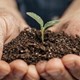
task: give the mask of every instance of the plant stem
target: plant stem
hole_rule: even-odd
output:
[[[41,29],[41,34],[42,42],[44,42],[44,28]]]

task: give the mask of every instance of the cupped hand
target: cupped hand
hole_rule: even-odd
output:
[[[41,76],[47,80],[80,80],[80,56],[75,55],[71,54],[69,54],[65,56],[61,59],[55,58],[54,58],[48,61],[39,62],[36,66],[38,72]],[[69,35],[71,35],[75,37],[76,35],[80,36],[80,11],[78,11],[74,13],[69,16],[62,19],[61,19],[59,23],[54,26],[48,29],[55,32],[63,31]]]
[[[60,19],[59,23],[54,26],[53,26],[50,28],[48,29],[55,32],[63,31],[69,35],[76,36],[76,35],[80,36],[80,10],[68,16],[64,16],[64,17]]]
[[[34,80],[32,79],[37,80],[39,80],[39,76],[36,69],[35,65],[27,65],[27,63],[26,63],[22,60],[18,60],[12,61],[9,65],[7,62],[0,60],[0,76],[0,80]],[[3,48],[3,45],[9,42],[14,38],[20,33],[20,31],[24,30],[23,29],[28,27],[28,25],[26,25],[26,24],[23,20],[19,21],[17,17],[18,16],[15,16],[9,12],[5,11],[2,11],[1,9],[0,14],[0,58],[1,60]]]
[[[49,61],[42,61],[38,63],[37,62],[36,68],[38,72],[40,75],[41,76],[46,80],[80,80],[80,56],[75,55],[71,54],[69,54],[65,56],[61,59],[57,58],[50,59]]]
[[[62,60],[58,58],[54,58],[48,61],[45,61],[37,63],[36,67],[38,72],[40,75],[41,76],[45,79],[48,80],[73,80],[73,78],[70,74],[66,69],[63,64]]]

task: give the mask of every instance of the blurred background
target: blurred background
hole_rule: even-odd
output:
[[[61,17],[64,12],[69,6],[72,2],[74,0],[16,0],[18,7],[18,8],[20,11],[23,17],[30,26],[35,28],[39,29],[39,26],[33,19],[26,15],[26,12],[33,12],[39,15],[40,16],[41,16],[45,23],[50,20],[55,19],[59,19]]]

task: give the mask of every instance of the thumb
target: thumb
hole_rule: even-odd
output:
[[[59,22],[59,23],[53,26],[48,29],[49,30],[53,32],[58,32],[62,30],[63,23],[61,22]]]
[[[30,27],[24,20],[23,18],[21,22],[19,20],[20,25],[19,23],[20,31],[20,32],[26,28],[30,29]]]
[[[6,29],[6,25],[4,20],[0,17],[0,60],[2,56],[4,41],[5,39]]]
[[[48,30],[50,30],[54,32],[58,32],[63,31],[68,27],[69,22],[69,18],[63,18],[58,21],[60,22],[55,25],[49,28]]]

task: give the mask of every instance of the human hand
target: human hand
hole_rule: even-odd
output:
[[[75,55],[71,54],[69,54],[65,56],[61,59],[55,58],[54,58],[48,61],[39,62],[36,66],[38,72],[41,76],[47,80],[80,80],[80,56]],[[66,18],[61,19],[59,23],[54,26],[48,29],[55,32],[63,31],[69,35],[71,35],[75,37],[76,35],[80,36],[80,11],[79,11],[74,14],[72,15],[71,13],[71,16],[69,16]]]
[[[34,80],[32,79],[37,80],[39,80],[39,76],[36,70],[36,67],[33,65],[27,65],[24,61],[20,60],[18,60],[12,61],[9,65],[7,62],[0,60],[0,80]],[[22,32],[22,30],[27,27],[29,26],[25,24],[23,20],[23,22],[20,21],[16,18],[17,16],[16,17],[10,13],[5,11],[0,11],[0,59],[1,59],[3,47],[4,44],[9,42],[19,34],[21,30]]]
[[[59,23],[54,26],[53,26],[50,28],[48,29],[55,32],[63,31],[69,35],[76,36],[76,35],[80,36],[80,10],[68,16],[61,18]]]
[[[42,61],[38,63],[37,63],[36,67],[38,72],[40,75],[41,76],[46,80],[74,80],[72,76],[70,74],[66,69],[64,65],[62,60],[58,58],[54,58],[52,59],[48,60],[50,61]]]
[[[69,54],[65,56],[61,59],[57,58],[54,58],[48,61],[44,61],[37,63],[36,67],[38,72],[40,75],[41,76],[45,79],[48,80],[80,80],[80,57],[76,55],[70,54]]]

